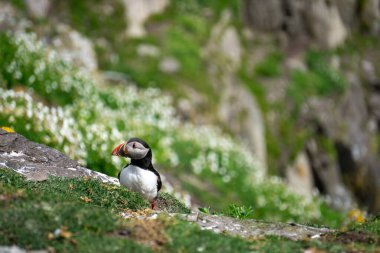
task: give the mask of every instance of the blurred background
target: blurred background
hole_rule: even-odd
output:
[[[380,0],[212,0],[206,1],[152,0],[0,0],[0,125],[11,127],[31,139],[58,149],[89,168],[115,176],[126,162],[110,156],[113,147],[132,136],[139,136],[152,145],[155,165],[164,176],[165,191],[171,192],[193,207],[202,207],[206,212],[232,210],[238,206],[252,208],[251,218],[314,223],[339,226],[349,218],[379,213],[380,206]]]

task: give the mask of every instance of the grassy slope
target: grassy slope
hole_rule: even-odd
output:
[[[138,195],[123,188],[106,184],[90,179],[71,179],[51,178],[47,181],[41,182],[28,182],[16,173],[0,168],[0,209],[2,214],[0,218],[0,245],[10,245],[14,244],[29,249],[43,249],[51,246],[59,252],[93,252],[100,249],[104,252],[124,252],[128,251],[151,252],[149,248],[135,242],[142,242],[149,245],[154,249],[159,245],[167,251],[192,252],[191,244],[198,245],[207,243],[207,249],[215,251],[223,249],[227,252],[247,251],[249,243],[240,239],[224,236],[218,236],[206,231],[200,231],[197,227],[175,219],[161,218],[155,221],[140,222],[124,220],[117,215],[121,210],[141,210],[148,207],[147,203]],[[188,212],[178,201],[171,206],[175,212]],[[54,231],[60,227],[63,232],[58,237],[54,236]],[[143,238],[148,232],[148,238]],[[149,243],[149,240],[158,242]]]
[[[0,169],[0,241],[0,245],[16,245],[29,249],[54,249],[58,252],[92,252],[102,250],[102,252],[150,252],[154,251],[169,252],[246,252],[254,250],[261,252],[302,252],[306,249],[312,248],[340,252],[349,250],[353,252],[360,251],[374,251],[379,250],[379,217],[366,224],[353,226],[350,232],[332,234],[321,240],[292,241],[276,237],[268,237],[261,239],[244,240],[224,235],[220,235],[207,231],[202,231],[195,225],[162,215],[155,220],[125,220],[118,216],[119,211],[128,209],[141,210],[147,207],[147,203],[136,194],[119,187],[105,184],[89,179],[69,179],[51,178],[47,181],[41,182],[28,182],[19,175],[4,169]],[[183,212],[187,211],[180,204],[176,211]],[[61,229],[61,233],[53,234],[57,229]],[[348,244],[347,239],[353,242]]]

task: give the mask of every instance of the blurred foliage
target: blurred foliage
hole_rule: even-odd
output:
[[[288,90],[288,94],[292,99],[294,104],[296,113],[300,110],[301,105],[307,101],[312,96],[326,96],[335,93],[343,92],[347,86],[347,82],[341,74],[328,63],[328,54],[311,50],[307,54],[305,58],[308,69],[307,71],[297,70],[293,71],[291,75],[291,81]]]
[[[233,217],[241,219],[246,219],[250,217],[253,214],[254,210],[252,207],[253,206],[246,207],[248,206],[239,206],[235,204],[231,204],[228,208],[226,214]]]
[[[282,63],[284,57],[282,53],[278,51],[276,51],[266,55],[264,59],[260,62],[256,64],[255,69],[256,74],[260,76],[267,77],[277,77],[281,75],[281,61]]]
[[[355,222],[351,224],[350,223],[349,230],[353,231],[352,230],[361,232],[366,233],[374,234],[380,237],[380,214],[377,214],[377,215],[373,217],[366,222],[361,224],[361,223]]]
[[[120,159],[111,159],[110,153],[114,146],[132,135],[147,139],[153,150],[155,163],[178,178],[182,179],[183,187],[204,203],[214,206],[216,210],[222,210],[232,203],[237,205],[254,206],[253,218],[303,222],[311,221],[320,224],[329,224],[334,223],[329,216],[323,216],[323,201],[317,197],[312,200],[308,200],[291,192],[278,178],[264,179],[263,170],[252,155],[243,147],[217,129],[205,126],[201,127],[180,123],[176,118],[169,99],[157,90],[148,89],[144,91],[138,91],[132,87],[121,87],[115,86],[111,89],[103,89],[95,80],[65,63],[51,51],[46,50],[36,40],[34,36],[22,34],[15,37],[2,34],[0,46],[4,57],[0,58],[1,78],[9,90],[0,90],[0,124],[12,127],[18,132],[35,141],[43,143],[61,150],[73,158],[82,161],[90,168],[114,175],[123,165]],[[187,178],[203,182],[201,187]]]
[[[309,203],[290,194],[282,182],[262,180],[262,171],[252,158],[241,152],[238,144],[213,129],[203,131],[198,128],[183,126],[176,121],[170,99],[155,90],[139,91],[128,88],[114,86],[110,89],[100,89],[97,81],[77,73],[71,66],[59,60],[47,61],[49,52],[39,50],[18,54],[21,46],[4,34],[0,42],[1,87],[20,91],[13,94],[5,91],[0,103],[4,109],[0,115],[0,124],[12,126],[20,133],[35,141],[42,142],[62,151],[93,169],[115,176],[124,162],[110,159],[109,152],[119,142],[133,135],[137,135],[148,140],[154,151],[154,159],[157,164],[179,178],[194,178],[205,183],[202,187],[191,181],[183,180],[183,187],[204,203],[215,206],[217,210],[224,210],[231,203],[241,206],[255,206],[253,217],[302,222],[313,220],[317,223],[339,224],[323,211],[328,208],[319,201]],[[126,24],[123,7],[120,1],[77,1],[58,1],[53,11],[63,20],[92,40],[96,50],[100,69],[117,71],[125,73],[126,79],[135,81],[135,85],[145,88],[158,87],[173,94],[175,99],[184,96],[184,86],[192,87],[209,101],[209,110],[214,113],[218,98],[217,90],[212,87],[207,70],[209,62],[202,55],[203,48],[207,44],[212,27],[219,21],[223,11],[228,9],[232,14],[231,24],[239,29],[242,2],[221,0],[184,2],[173,0],[164,12],[150,18],[144,25],[150,34],[142,39],[127,38],[125,34]],[[266,131],[270,171],[278,169],[278,160],[284,166],[300,152],[310,132],[297,126],[297,117],[286,112],[283,104],[268,104],[265,88],[258,81],[260,77],[277,77],[283,74],[283,54],[272,50],[261,62],[247,70],[239,71],[239,78],[256,97],[264,113],[274,110],[283,116],[278,123],[279,132]],[[339,73],[330,67],[328,56],[318,51],[310,51],[305,58],[308,67],[308,71],[297,71],[291,74],[291,82],[288,92],[298,110],[310,95],[324,96],[344,90],[345,84]],[[164,73],[159,70],[161,60],[173,56],[180,64],[176,73]],[[143,44],[159,49],[156,56],[140,55],[137,48]],[[14,69],[8,69],[12,62],[16,62]],[[229,149],[223,148],[227,141]]]

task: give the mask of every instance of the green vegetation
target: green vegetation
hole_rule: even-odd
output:
[[[372,234],[376,235],[380,237],[380,214],[379,214],[372,218],[368,221],[362,224],[358,223],[353,223],[350,227],[350,231],[355,231]]]
[[[307,71],[296,70],[291,73],[291,81],[288,90],[288,95],[292,98],[296,112],[300,111],[300,106],[311,96],[325,96],[344,91],[344,90],[347,85],[346,81],[338,70],[334,69],[334,67],[327,63],[328,59],[328,54],[311,50],[308,52],[305,58],[308,69]]]
[[[210,231],[200,231],[198,227],[194,225],[183,222],[179,223],[180,224],[169,229],[169,234],[172,238],[172,242],[168,248],[169,252],[192,252],[196,251],[207,252],[248,252],[250,249],[250,242],[241,239],[236,237],[232,237],[224,235],[218,235]]]
[[[264,59],[256,65],[255,70],[256,74],[260,76],[269,77],[277,77],[281,75],[281,61],[282,63],[284,57],[281,52],[279,52],[275,51],[266,55]]]
[[[174,176],[181,179],[184,188],[202,202],[212,206],[220,213],[232,203],[254,207],[253,218],[277,220],[282,221],[313,222],[320,224],[334,222],[321,215],[322,202],[317,196],[315,200],[307,200],[293,193],[277,178],[265,179],[262,169],[253,156],[242,146],[213,127],[196,127],[189,124],[181,124],[175,116],[169,99],[157,90],[138,91],[132,87],[113,86],[111,90],[102,88],[97,82],[61,60],[51,51],[44,50],[33,35],[23,34],[14,37],[2,34],[0,42],[3,56],[0,60],[2,87],[0,99],[0,124],[14,128],[19,133],[37,142],[43,143],[62,151],[74,159],[79,160],[88,167],[114,176],[124,163],[122,159],[111,159],[110,152],[120,142],[134,135],[148,140],[154,152],[154,161]],[[195,179],[189,182],[185,177]],[[199,187],[198,181],[204,182]]]
[[[148,206],[146,202],[136,194],[120,187],[101,183],[92,179],[71,179],[51,178],[47,181],[41,182],[28,182],[19,175],[6,169],[0,169],[0,209],[1,213],[0,220],[0,245],[11,245],[15,244],[21,247],[29,249],[45,249],[49,247],[61,252],[92,252],[100,250],[104,252],[152,252],[149,248],[140,244],[143,234],[138,235],[128,231],[140,230],[142,223],[134,220],[128,221],[118,217],[117,213],[127,209],[140,210]],[[155,230],[163,235],[156,235],[148,239],[154,242],[158,236],[169,239],[163,241],[165,245],[160,245],[165,252],[193,252],[192,244],[215,251],[232,252],[248,250],[249,242],[236,238],[220,235],[207,231],[201,231],[197,226],[173,219],[161,222],[160,217],[157,222],[152,225],[147,220],[145,225],[151,225],[150,230]],[[182,210],[172,210],[177,212]],[[150,231],[141,231],[147,233]]]
[[[11,245],[16,243],[20,246],[32,249],[39,249],[51,246],[62,252],[77,250],[81,252],[89,252],[93,249],[106,245],[114,245],[115,249],[144,249],[132,242],[106,235],[121,227],[120,220],[115,213],[127,207],[136,210],[149,206],[146,202],[136,194],[119,187],[115,187],[100,183],[94,180],[78,179],[66,179],[52,178],[44,182],[28,182],[16,173],[0,169],[0,189],[1,199],[0,206],[2,214],[0,220],[0,245]],[[49,232],[53,234],[55,230],[64,227],[70,232],[61,238],[49,237]],[[113,244],[116,240],[117,244]]]
[[[245,207],[247,206],[239,206],[235,204],[231,204],[233,205],[230,205],[227,211],[227,215],[237,218],[241,219],[245,219],[249,218],[254,211],[255,210],[251,207],[253,206]]]
[[[187,208],[184,204],[179,201],[174,197],[171,195],[165,192],[160,192],[159,196],[159,200],[161,209],[166,211],[170,213],[190,213],[190,209]]]
[[[162,215],[154,220],[123,219],[118,216],[118,212],[131,209],[140,212],[149,205],[136,194],[121,187],[105,184],[92,179],[82,178],[74,179],[50,178],[46,181],[40,182],[33,182],[27,181],[19,175],[7,169],[0,169],[0,245],[14,245],[31,250],[44,249],[56,250],[58,252],[92,252],[101,249],[105,252],[194,252],[194,250],[208,252],[246,252],[254,250],[262,252],[299,252],[309,249],[327,250],[331,252],[340,252],[349,250],[369,252],[379,250],[379,218],[376,217],[362,225],[354,224],[348,231],[329,234],[315,240],[306,239],[297,241],[271,236],[247,240],[200,230],[196,225]],[[245,214],[250,213],[252,209],[234,205],[231,210],[242,218]]]

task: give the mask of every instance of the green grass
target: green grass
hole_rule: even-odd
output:
[[[102,183],[95,179],[81,178],[68,179],[70,178],[51,177],[47,182],[34,182],[26,181],[22,176],[4,169],[0,169],[1,173],[1,182],[10,187],[26,189],[25,190],[26,197],[31,201],[42,201],[60,203],[61,201],[84,202],[91,206],[95,206],[116,211],[125,209],[136,210],[147,208],[149,206],[148,202],[135,192],[130,191],[123,187]],[[163,193],[160,197],[165,201],[172,212],[188,213],[190,211],[182,204],[168,193]]]
[[[281,64],[283,60],[284,57],[281,52],[279,52],[275,51],[266,55],[264,59],[255,66],[255,71],[257,75],[267,77],[277,77],[281,75]]]
[[[306,238],[299,241],[295,241],[280,237],[274,236],[268,236],[263,240],[254,240],[251,248],[259,251],[260,252],[282,252],[305,252],[306,249],[313,250],[311,249],[329,252],[378,252],[380,249],[380,222],[379,215],[363,224],[357,223],[352,224],[348,231],[342,232],[338,231],[323,235],[321,239],[313,240]]]
[[[116,215],[117,211],[126,208],[137,210],[149,206],[140,196],[125,189],[117,187],[112,190],[110,185],[106,185],[94,180],[74,179],[65,179],[51,178],[47,181],[41,182],[29,182],[17,174],[8,170],[0,169],[0,193],[2,197],[0,204],[1,215],[0,220],[0,245],[16,245],[30,249],[42,249],[51,246],[61,252],[90,252],[94,249],[107,244],[109,248],[114,247],[113,252],[129,249],[134,251],[138,250],[147,251],[146,249],[130,241],[118,239],[107,235],[120,227],[120,219]],[[72,238],[48,239],[48,234],[64,226],[72,233]],[[86,197],[88,202],[84,201]]]
[[[242,219],[246,219],[250,217],[253,214],[254,210],[252,207],[253,206],[246,207],[248,206],[239,206],[235,204],[231,204],[226,212],[226,215],[236,218]]]
[[[103,252],[152,252],[148,248],[120,235],[119,231],[135,228],[134,222],[130,223],[118,217],[117,212],[126,208],[136,210],[148,207],[147,203],[136,194],[128,191],[126,189],[101,183],[91,179],[66,179],[52,178],[43,182],[29,182],[19,175],[6,169],[0,169],[0,209],[1,213],[0,220],[0,245],[11,245],[15,244],[21,247],[29,249],[45,249],[50,246],[59,252],[92,252],[101,250]],[[240,252],[248,249],[249,242],[240,239],[222,235],[217,235],[207,231],[202,231],[196,226],[175,219],[166,225],[167,231],[160,231],[169,237],[168,243],[162,246],[165,252],[194,252],[194,245],[217,251],[224,250],[224,252]],[[171,201],[172,211],[188,211],[183,208],[175,209],[178,204],[167,194],[163,194],[163,198]],[[72,234],[66,236],[56,237],[49,235],[59,228]]]
[[[46,181],[40,182],[33,182],[27,181],[20,175],[6,169],[0,169],[0,245],[14,245],[31,250],[52,248],[58,252],[92,252],[101,250],[103,252],[195,252],[199,251],[208,252],[249,252],[253,250],[261,252],[302,252],[307,249],[313,248],[330,252],[340,252],[349,250],[376,251],[379,247],[371,242],[380,236],[378,216],[363,225],[353,225],[349,231],[365,233],[372,240],[364,241],[359,237],[353,237],[353,244],[344,244],[344,237],[351,234],[339,232],[329,235],[326,239],[293,241],[288,239],[270,236],[259,239],[254,238],[247,240],[201,230],[196,225],[173,218],[159,216],[157,220],[124,220],[117,215],[119,211],[126,209],[140,210],[147,207],[147,203],[136,194],[116,186],[104,184],[91,179],[72,179],[50,178]],[[163,194],[162,198],[172,201],[168,206],[179,206],[168,194]],[[241,210],[248,209],[236,206],[230,210],[238,210],[239,216],[243,215]],[[57,229],[70,233],[65,235],[55,236]],[[188,212],[181,207],[173,211]]]
[[[291,81],[287,91],[289,96],[291,97],[294,104],[294,109],[297,114],[301,106],[310,96],[327,96],[343,92],[347,86],[347,82],[340,71],[332,67],[328,62],[330,56],[326,53],[312,50],[306,54],[305,60],[308,67],[307,71],[296,70],[291,73]]]
[[[168,252],[237,252],[249,252],[251,243],[236,237],[227,236],[223,234],[219,235],[209,231],[202,231],[195,225],[184,222],[180,222],[175,226],[169,228],[168,233],[172,239],[171,243],[167,247]]]
[[[352,226],[351,224],[350,230],[363,232],[376,235],[380,237],[380,212],[378,215],[372,218],[368,221],[362,224],[360,224],[354,223]]]

